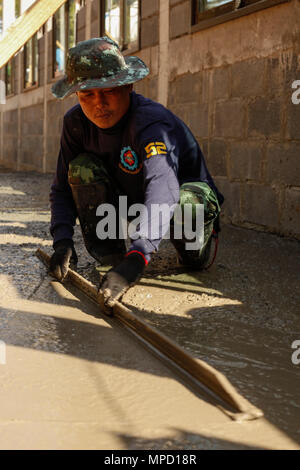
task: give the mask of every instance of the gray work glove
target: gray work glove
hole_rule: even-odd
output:
[[[139,280],[143,273],[146,263],[144,256],[136,251],[127,255],[120,264],[110,270],[103,278],[100,285],[99,291],[103,296],[105,306],[109,308],[105,313],[112,314],[112,308],[117,300],[133,285]]]
[[[49,271],[60,281],[63,281],[67,274],[69,268],[70,262],[75,264],[79,261],[74,247],[73,241],[70,239],[62,239],[57,242],[53,245],[54,251],[50,261],[50,267]]]

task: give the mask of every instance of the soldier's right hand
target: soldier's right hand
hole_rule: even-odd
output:
[[[71,261],[77,264],[78,258],[74,246],[72,239],[64,239],[57,241],[54,245],[54,252],[51,258],[50,263],[50,271],[59,281],[63,281],[67,274],[69,267]]]

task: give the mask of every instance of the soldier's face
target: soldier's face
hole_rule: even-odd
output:
[[[126,86],[111,88],[97,88],[84,91],[80,91],[76,93],[82,109],[87,118],[99,127],[105,129],[113,126],[122,118],[129,108],[130,100],[130,93],[132,90],[132,85],[126,85]]]

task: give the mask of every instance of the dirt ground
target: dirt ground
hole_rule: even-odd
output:
[[[225,418],[213,418],[215,410],[204,406],[200,411],[207,420],[202,425],[202,438],[193,433],[193,429],[164,438],[149,431],[140,441],[125,438],[126,420],[115,422],[120,435],[113,448],[258,448],[260,442],[262,448],[300,448],[300,365],[292,363],[292,343],[300,338],[300,270],[300,242],[223,224],[217,258],[213,266],[207,272],[176,272],[175,252],[167,241],[163,241],[160,251],[156,254],[138,285],[130,289],[123,298],[123,302],[137,314],[176,341],[194,356],[205,361],[224,373],[241,394],[264,411],[267,428],[260,428],[266,442],[262,442],[256,423],[247,428],[229,428],[219,433]],[[6,343],[20,377],[12,379],[7,366],[0,364],[0,374],[7,374],[7,385],[2,391],[0,414],[0,428],[8,431],[0,448],[28,447],[28,421],[35,413],[30,402],[30,385],[21,383],[23,360],[31,352],[41,368],[48,364],[52,373],[57,367],[68,387],[73,384],[72,363],[65,341],[70,341],[70,335],[78,336],[77,348],[90,348],[90,353],[80,352],[80,356],[92,366],[96,360],[89,357],[97,339],[97,334],[82,326],[71,327],[65,318],[68,308],[76,306],[78,318],[83,325],[84,314],[71,294],[53,294],[49,285],[50,279],[45,269],[33,254],[40,246],[50,253],[52,244],[49,229],[50,218],[48,197],[52,176],[32,173],[12,173],[1,170],[0,175],[0,262],[1,294],[0,339]],[[78,271],[93,282],[98,283],[97,263],[86,253],[78,225],[75,231],[76,250],[79,257]],[[149,377],[146,363],[152,371],[159,366],[148,358],[142,368],[143,377],[138,384],[145,394],[147,388],[154,393],[157,377],[168,373],[156,372]],[[122,375],[121,381],[124,385],[136,366],[123,367],[117,378],[115,370],[107,389],[118,395],[117,383]],[[40,433],[47,435],[49,431],[42,428],[32,438],[32,448],[50,446],[46,438],[39,445]],[[21,423],[17,440],[11,443],[10,425],[16,421]],[[111,331],[107,339],[118,351],[121,347]],[[151,429],[152,412],[144,408],[144,418]],[[28,407],[27,416],[18,413],[24,399]],[[140,423],[143,430],[148,429],[140,415],[130,421]],[[41,406],[47,402],[44,387],[39,396]],[[37,324],[34,312],[39,302],[38,315],[46,315]],[[72,447],[77,439],[66,441],[60,448]],[[86,370],[82,369],[79,381],[84,388]],[[179,405],[174,398],[173,409],[171,403],[168,416]],[[63,325],[57,329],[57,315],[62,317]],[[62,364],[57,366],[54,358],[62,356]],[[16,314],[17,309],[27,313],[22,318]],[[99,373],[108,365],[98,363]],[[160,383],[156,387],[168,390],[167,386]],[[84,420],[82,416],[77,422],[77,429]],[[182,395],[178,391],[178,400],[186,400]],[[162,419],[171,420],[161,411]],[[11,391],[18,387],[18,395]],[[132,400],[137,397],[132,389],[132,395]],[[145,408],[150,406],[145,397]],[[93,442],[92,448],[101,448]],[[127,364],[131,360],[128,351]],[[56,386],[46,383],[50,389]],[[131,403],[127,396],[126,406]],[[194,405],[194,396],[189,398]]]

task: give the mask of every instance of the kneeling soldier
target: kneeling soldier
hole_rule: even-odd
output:
[[[51,190],[51,233],[54,239],[50,270],[62,281],[67,272],[71,260],[78,262],[72,239],[77,216],[79,219],[85,244],[90,255],[104,264],[113,264],[113,268],[105,276],[100,287],[107,305],[111,308],[129,287],[138,281],[150,259],[152,252],[157,251],[161,240],[170,227],[171,238],[181,263],[201,270],[208,265],[212,237],[217,236],[220,207],[224,199],[216,187],[208,171],[199,145],[189,129],[177,116],[160,104],[133,92],[131,84],[148,76],[149,70],[139,57],[122,56],[117,43],[106,37],[82,41],[68,51],[66,76],[53,85],[52,92],[58,98],[62,99],[73,93],[77,94],[79,103],[65,113],[56,173]],[[116,237],[101,240],[96,233],[98,220],[97,209],[102,204],[111,204],[117,209],[119,196],[126,196],[128,205],[139,203],[144,205],[146,217],[141,217],[138,234],[132,235],[130,249],[126,250],[124,239]],[[178,203],[182,206],[188,203],[204,205],[204,242],[198,250],[187,250],[185,237],[180,240],[174,237],[174,209]],[[153,216],[152,206],[165,204],[170,210],[168,219]]]

